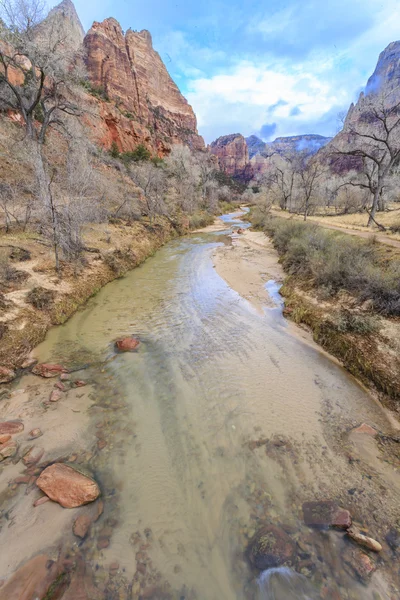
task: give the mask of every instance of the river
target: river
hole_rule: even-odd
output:
[[[264,309],[262,314],[230,288],[213,267],[212,252],[230,242],[222,232],[194,234],[169,243],[129,275],[106,286],[63,326],[52,329],[35,353],[39,360],[89,366],[76,374],[91,382],[86,415],[85,443],[75,434],[72,442],[77,453],[101,431],[108,445],[87,460],[102,489],[110,543],[102,549],[97,542],[104,524],[95,524],[89,537],[79,544],[79,551],[93,569],[96,585],[103,588],[110,563],[118,563],[118,596],[111,585],[105,598],[170,598],[210,600],[340,598],[367,600],[390,598],[385,563],[367,587],[361,583],[342,559],[348,544],[340,532],[311,530],[302,523],[302,502],[329,498],[350,509],[362,523],[372,519],[372,532],[378,534],[396,514],[395,490],[382,492],[382,473],[370,477],[367,463],[350,461],[347,431],[365,421],[381,430],[389,425],[385,414],[375,400],[341,367],[290,331],[279,310]],[[249,540],[264,522],[281,526],[302,548],[291,569],[276,570],[276,583],[249,568],[245,551]],[[114,354],[114,339],[132,333],[142,341],[137,353]],[[62,523],[65,544],[73,538],[69,524]],[[371,515],[378,510],[385,514],[382,523]],[[47,503],[40,508],[44,526]],[[69,512],[56,505],[54,511]],[[19,542],[9,537],[10,546]],[[25,383],[32,386],[32,375]]]

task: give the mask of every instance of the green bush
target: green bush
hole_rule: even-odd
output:
[[[84,87],[86,91],[95,97],[104,101],[109,102],[110,100],[107,93],[103,87],[93,85],[89,80],[85,79],[84,79],[80,82],[82,86],[83,87]]]
[[[120,154],[120,158],[125,162],[136,162],[149,161],[151,158],[151,152],[143,144],[139,144],[133,151],[125,152]]]

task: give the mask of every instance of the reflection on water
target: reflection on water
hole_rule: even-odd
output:
[[[288,568],[283,567],[271,569],[262,572],[258,580],[259,592],[259,596],[258,600],[318,600],[320,596],[305,577]]]
[[[338,455],[333,437],[337,421],[343,429],[362,413],[378,421],[381,415],[368,396],[343,370],[290,335],[269,313],[261,317],[248,309],[248,304],[229,288],[212,267],[211,254],[219,237],[204,234],[171,242],[139,268],[106,287],[64,326],[53,329],[37,351],[41,360],[93,363],[88,375],[95,385],[93,396],[103,420],[102,434],[108,443],[96,463],[96,475],[102,485],[105,501],[105,518],[112,522],[110,546],[99,550],[95,546],[100,524],[82,545],[88,561],[100,574],[116,561],[134,598],[177,598],[215,600],[241,600],[258,597],[257,574],[250,570],[245,559],[245,548],[259,526],[268,521],[289,526],[295,544],[302,539],[307,545],[307,568],[301,554],[295,557],[294,569],[305,569],[317,587],[335,585],[354,590],[352,599],[368,599],[364,589],[340,566],[343,538],[313,537],[301,522],[301,502],[322,496],[347,496],[347,479],[357,486],[358,480],[346,457]],[[285,570],[278,570],[261,576],[262,598],[313,598],[303,578]],[[113,353],[113,340],[129,333],[140,337],[142,343],[137,353],[115,355],[111,361],[105,362]],[[371,482],[361,482],[367,500]],[[323,426],[329,410],[330,428]],[[279,293],[271,284],[271,294]]]

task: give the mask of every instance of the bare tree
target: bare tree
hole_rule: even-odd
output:
[[[65,117],[80,115],[79,107],[71,100],[71,87],[77,79],[77,70],[73,67],[72,54],[68,50],[61,24],[54,19],[45,30],[41,24],[44,12],[43,0],[0,0],[0,108],[11,110],[21,115],[25,128],[25,143],[29,145],[31,158],[37,180],[39,197],[52,222],[52,231],[57,231],[58,223],[52,190],[54,174],[48,165],[44,151],[46,135],[50,127],[65,129]],[[59,271],[59,257],[56,251],[56,270]],[[54,234],[56,250],[58,235]]]
[[[318,182],[324,173],[325,169],[316,156],[311,158],[303,154],[298,155],[296,171],[298,178],[299,191],[301,195],[301,204],[300,209],[304,216],[304,222],[306,220],[310,210],[312,200],[315,195]]]
[[[334,148],[334,154],[339,157],[344,155],[358,158],[359,176],[353,178],[346,184],[363,188],[369,191],[371,197],[368,226],[375,222],[376,212],[384,209],[384,199],[383,194],[384,188],[393,169],[399,164],[400,158],[400,101],[393,103],[393,92],[389,94],[369,95],[362,100],[360,113],[347,124],[344,132],[347,136],[347,143],[344,149]]]
[[[294,185],[295,181],[297,161],[295,155],[286,155],[281,157],[280,164],[276,164],[274,173],[273,174],[273,181],[275,184],[278,191],[279,199],[279,203],[282,210],[291,210],[292,206],[292,198]]]
[[[143,163],[132,166],[130,170],[130,175],[135,184],[138,186],[141,192],[141,197],[145,207],[145,211],[150,221],[150,225],[152,225],[157,215],[168,215],[168,209],[165,201],[166,187],[166,174],[163,168],[150,162],[143,162]]]

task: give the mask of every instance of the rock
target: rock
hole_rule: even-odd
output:
[[[88,533],[89,530],[92,523],[92,520],[89,515],[81,515],[74,521],[73,528],[73,534],[80,538],[84,539]]]
[[[352,430],[352,433],[363,434],[365,434],[374,437],[377,435],[377,431],[372,427],[369,425],[365,423],[363,423],[363,424],[356,428]]]
[[[50,556],[44,555],[37,555],[21,566],[5,583],[0,589],[0,600],[28,600],[45,598],[50,587],[60,574],[60,568],[58,563],[50,560]]]
[[[397,529],[393,528],[392,528],[385,537],[386,541],[392,550],[393,552],[397,553],[400,548],[400,533]]]
[[[247,181],[252,178],[253,171],[249,159],[249,154],[247,144],[245,138],[240,134],[233,134],[223,136],[214,141],[210,146],[210,152],[218,158],[218,164],[221,171],[242,181]]]
[[[376,569],[376,565],[372,561],[369,556],[359,549],[350,548],[346,548],[342,556],[343,560],[345,564],[350,570],[351,574],[356,574],[362,582],[366,583],[371,575]]]
[[[37,359],[31,358],[33,357],[28,357],[23,361],[21,365],[21,369],[25,370],[29,369],[34,366],[37,362]]]
[[[245,230],[243,228],[239,228],[236,232],[238,234],[244,234]]]
[[[59,401],[62,397],[62,393],[60,390],[56,389],[51,392],[49,400],[54,403]]]
[[[0,383],[8,383],[14,380],[16,376],[16,375],[15,371],[9,368],[2,366],[0,366]]]
[[[10,440],[11,439],[11,435],[7,434],[3,434],[5,435],[0,435],[0,445],[4,444]]]
[[[283,530],[276,526],[272,525],[267,525],[257,532],[250,542],[247,552],[248,558],[251,564],[258,569],[263,570],[278,566],[286,563],[290,563],[294,555],[296,547],[292,539]]]
[[[45,363],[40,363],[42,364],[37,364],[33,367],[32,372],[34,374],[46,378],[50,378],[59,376],[60,374],[67,373],[67,369],[65,369],[62,365]]]
[[[130,352],[136,350],[140,343],[141,342],[137,339],[133,337],[128,337],[117,340],[115,344],[116,348],[121,352]]]
[[[83,387],[87,385],[87,382],[82,380],[77,380],[73,382],[73,386],[76,387]]]
[[[111,575],[115,575],[118,572],[119,568],[119,563],[117,562],[113,562],[115,563],[111,563],[109,567],[109,572]]]
[[[22,422],[18,421],[8,421],[4,422],[0,422],[0,434],[11,434],[11,435],[22,432],[24,430],[24,426]]]
[[[36,429],[32,429],[29,433],[29,435],[28,439],[31,440],[37,439],[43,435],[42,431],[38,428],[34,428]]]
[[[366,548],[375,552],[382,552],[382,547],[380,543],[373,539],[364,535],[353,525],[347,531],[347,535],[354,541],[360,545]]]
[[[37,486],[47,495],[62,506],[66,508],[74,508],[93,501],[97,499],[100,494],[100,490],[97,484],[94,480],[78,471],[70,466],[62,463],[55,463],[44,470],[36,481]]]
[[[51,500],[50,499],[48,496],[42,496],[33,503],[33,506],[36,507],[41,505]]]
[[[152,148],[154,155],[166,155],[173,143],[186,144],[197,150],[204,149],[204,140],[198,135],[196,117],[192,108],[174,83],[159,55],[153,48],[151,34],[145,30],[138,32],[129,29],[125,34],[119,24],[114,18],[108,18],[101,23],[95,22],[84,38],[85,60],[90,82],[93,86],[103,90],[112,101],[99,108],[103,114],[102,120],[94,133],[99,136],[103,146],[110,148],[112,141],[116,142],[120,150],[125,151],[134,150],[140,142]],[[117,102],[118,110],[112,110]]]
[[[62,373],[60,376],[60,380],[63,381],[69,381],[71,379],[71,375],[68,373]]]
[[[107,445],[107,441],[103,439],[99,439],[101,440],[98,440],[97,445],[98,449],[100,450],[104,449]]]
[[[11,440],[0,446],[0,459],[2,460],[15,456],[17,452],[18,448],[18,443],[15,441]]]
[[[22,460],[23,462],[26,466],[30,466],[38,463],[41,459],[44,453],[44,449],[35,447],[33,447],[23,456]]]
[[[349,511],[339,507],[332,501],[318,501],[316,502],[307,502],[303,504],[303,517],[306,525],[314,527],[333,527],[343,529],[348,529],[352,523]]]
[[[66,386],[61,382],[63,381],[60,381],[55,384],[55,388],[56,388],[61,391],[64,392],[66,391]]]

